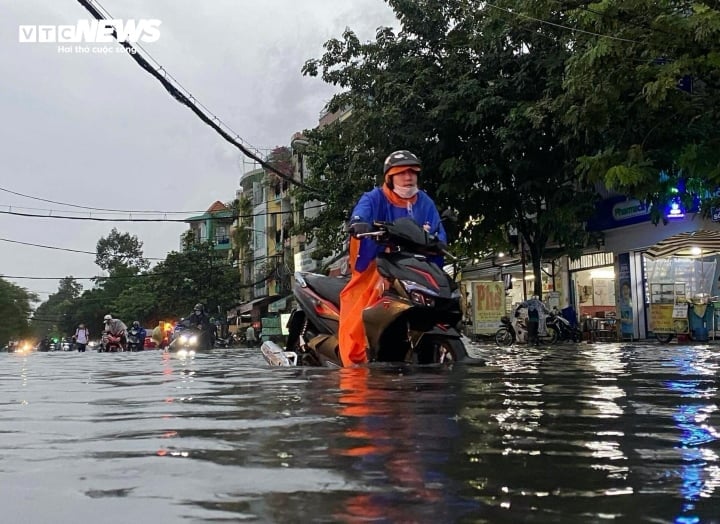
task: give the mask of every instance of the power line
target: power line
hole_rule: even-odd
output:
[[[47,245],[18,241],[4,238],[0,238],[0,241],[27,246],[36,247],[55,250],[68,252],[72,252],[76,253],[93,255],[97,256],[99,254],[96,252],[86,251]],[[165,260],[164,258],[142,257],[146,260]]]
[[[241,152],[264,168],[274,173],[281,178],[314,194],[321,194],[320,190],[310,187],[299,181],[295,180],[292,174],[286,174],[279,170],[246,147],[238,134],[236,133],[202,105],[184,88],[156,61],[140,46],[134,47],[128,42],[118,40],[117,33],[113,28],[112,34],[116,41],[126,49],[133,60],[161,83],[166,90],[179,102],[187,107],[204,122],[218,133],[228,142],[238,148]],[[93,2],[99,5],[95,0],[79,0],[77,1],[99,21],[106,21],[105,15],[92,5]],[[138,52],[137,48],[141,49],[157,66],[156,68]],[[109,17],[109,12],[100,6],[103,10]]]
[[[74,204],[37,197],[13,191],[6,188],[0,187],[0,191],[14,195],[34,200],[81,209],[95,211],[101,211],[109,213],[138,214],[189,214],[202,213],[206,211],[168,211],[146,210],[124,210],[104,208],[99,208]],[[22,208],[25,209],[33,209],[31,208]]]
[[[99,281],[110,280],[120,280],[138,278],[144,278],[158,276],[186,276],[186,273],[175,271],[153,271],[145,273],[141,273],[133,275],[98,276],[86,277],[80,277],[69,275],[59,277],[18,276],[0,274],[0,279],[44,280],[62,280],[68,278],[75,280],[95,280]],[[283,254],[266,255],[249,259],[244,259],[242,263],[256,262],[262,260],[267,260],[271,261],[282,258]],[[224,265],[214,266],[214,269],[221,270],[233,270],[237,269],[232,265],[226,264]],[[278,261],[276,265],[280,264]]]
[[[492,8],[508,13],[521,18],[532,20],[536,22],[571,31],[614,40],[637,44],[641,44],[641,42],[634,40],[617,37],[585,30],[560,24],[537,18],[505,8],[494,5],[486,2],[485,5]]]
[[[36,218],[64,219],[71,220],[107,222],[154,222],[187,223],[201,221],[199,220],[178,219],[164,218],[122,218],[92,217],[61,215],[29,213],[25,213],[13,211],[0,211],[0,214]],[[260,212],[246,215],[218,216],[209,216],[201,220],[223,220],[241,218],[251,218],[259,216],[285,215],[295,213],[295,210],[284,211]],[[319,205],[303,208],[307,210],[323,207],[324,203]],[[60,212],[56,210],[47,210],[51,213]]]
[[[0,238],[0,241],[34,247],[71,252],[98,256],[97,252],[78,250],[67,248],[58,247],[19,241],[4,238]],[[241,261],[244,263],[253,262],[270,258],[275,258],[281,255],[277,255],[273,256],[263,256],[254,258],[244,259]],[[164,261],[168,258],[142,257],[145,260]]]
[[[574,6],[565,6],[561,0],[553,0],[557,3],[565,7],[569,7],[572,9],[577,9],[597,15],[606,18],[613,19],[621,23],[627,24],[659,33],[670,36],[677,37],[682,36],[677,33],[673,33],[644,24],[639,23],[632,20],[623,19],[618,16],[611,16],[606,12],[598,11],[582,5]]]

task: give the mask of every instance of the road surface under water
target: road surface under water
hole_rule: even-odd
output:
[[[476,346],[472,352],[487,358],[490,366],[449,370],[390,367],[340,370],[268,368],[257,349],[220,350],[186,359],[156,351],[132,354],[64,353],[0,354],[0,499],[4,522],[42,523],[51,522],[155,523],[172,522],[612,522],[720,522],[720,468],[718,438],[718,346],[635,344],[560,345],[550,348]]]

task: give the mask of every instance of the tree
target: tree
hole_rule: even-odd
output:
[[[67,276],[60,280],[57,291],[49,296],[47,300],[39,305],[34,312],[32,320],[32,332],[39,337],[49,334],[56,336],[62,336],[73,332],[78,321],[76,304],[82,290],[82,285],[71,276]]]
[[[462,226],[454,246],[470,254],[508,246],[510,230],[519,231],[531,253],[537,295],[541,294],[540,266],[548,245],[557,245],[556,257],[564,253],[577,254],[588,240],[583,224],[593,211],[595,192],[575,180],[572,151],[563,139],[568,133],[555,111],[557,98],[562,92],[563,72],[571,51],[556,33],[561,30],[526,18],[508,15],[507,7],[529,10],[533,2],[496,2],[492,5],[468,0],[388,0],[402,26],[397,34],[390,28],[379,28],[374,41],[362,43],[351,30],[326,43],[323,58],[306,62],[303,71],[344,89],[328,105],[329,112],[351,108],[351,117],[331,126],[303,133],[311,140],[309,185],[322,189],[323,213],[303,226],[309,235],[313,227],[323,248],[332,249],[342,234],[337,224],[346,218],[358,195],[380,177],[383,158],[394,149],[410,149],[422,158],[421,184],[433,195],[440,209],[453,208]],[[318,197],[300,188],[297,193],[301,203]]]
[[[4,346],[10,339],[25,336],[29,334],[29,320],[31,313],[31,304],[38,300],[36,295],[0,277],[0,317],[2,320],[0,323],[0,346]]]
[[[136,273],[149,267],[149,262],[143,257],[142,242],[134,235],[127,233],[121,233],[114,227],[107,237],[101,237],[97,244],[96,251],[96,264],[101,268],[111,274],[118,269],[123,268],[133,269]]]
[[[164,261],[156,265],[150,273],[152,294],[156,297],[156,313],[160,316],[181,316],[191,311],[195,303],[202,302],[208,310],[216,311],[219,305],[222,311],[237,301],[239,290],[239,274],[229,261],[218,258],[215,254],[213,244],[209,242],[198,242],[188,246],[183,252],[170,252]]]
[[[672,0],[608,0],[591,6],[564,2],[566,24],[603,36],[576,33],[566,37],[574,50],[566,71],[565,82],[566,94],[559,109],[565,115],[564,122],[575,132],[568,138],[583,143],[587,153],[579,159],[578,172],[592,181],[600,181],[609,187],[652,203],[653,219],[658,221],[670,198],[682,197],[688,205],[693,198],[715,192],[720,182],[720,7],[717,2],[679,2]],[[540,2],[546,11],[558,9],[558,2]],[[704,207],[704,213],[709,212],[711,204]]]

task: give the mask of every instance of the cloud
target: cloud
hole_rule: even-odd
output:
[[[54,44],[19,44],[17,27],[22,24],[71,24],[90,17],[78,2],[4,1],[0,27],[0,62],[2,94],[0,98],[0,187],[51,200],[101,208],[131,209],[204,210],[215,200],[232,200],[242,171],[242,155],[176,100],[124,53],[59,53]],[[306,59],[321,57],[325,40],[340,36],[349,25],[364,39],[372,38],[376,27],[393,23],[393,14],[382,0],[266,0],[262,2],[239,2],[235,0],[156,0],[151,3],[139,0],[103,0],[102,5],[115,18],[160,18],[160,40],[142,46],[193,95],[248,142],[262,149],[287,144],[293,132],[316,125],[319,112],[335,91],[317,78],[304,78],[299,71]],[[179,246],[179,236],[188,226],[173,224],[101,223],[40,218],[24,218],[0,214],[0,237],[88,251],[114,227],[137,235],[144,243],[146,256],[161,257]],[[100,274],[92,256],[0,243],[3,255],[0,273],[13,276],[82,277]],[[53,214],[78,210],[0,192],[0,210]],[[54,291],[58,282],[10,279],[34,291]]]

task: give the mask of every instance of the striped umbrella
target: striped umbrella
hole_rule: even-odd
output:
[[[645,254],[652,258],[658,258],[674,256],[710,256],[720,254],[720,230],[700,230],[673,235],[659,242],[647,249]]]

